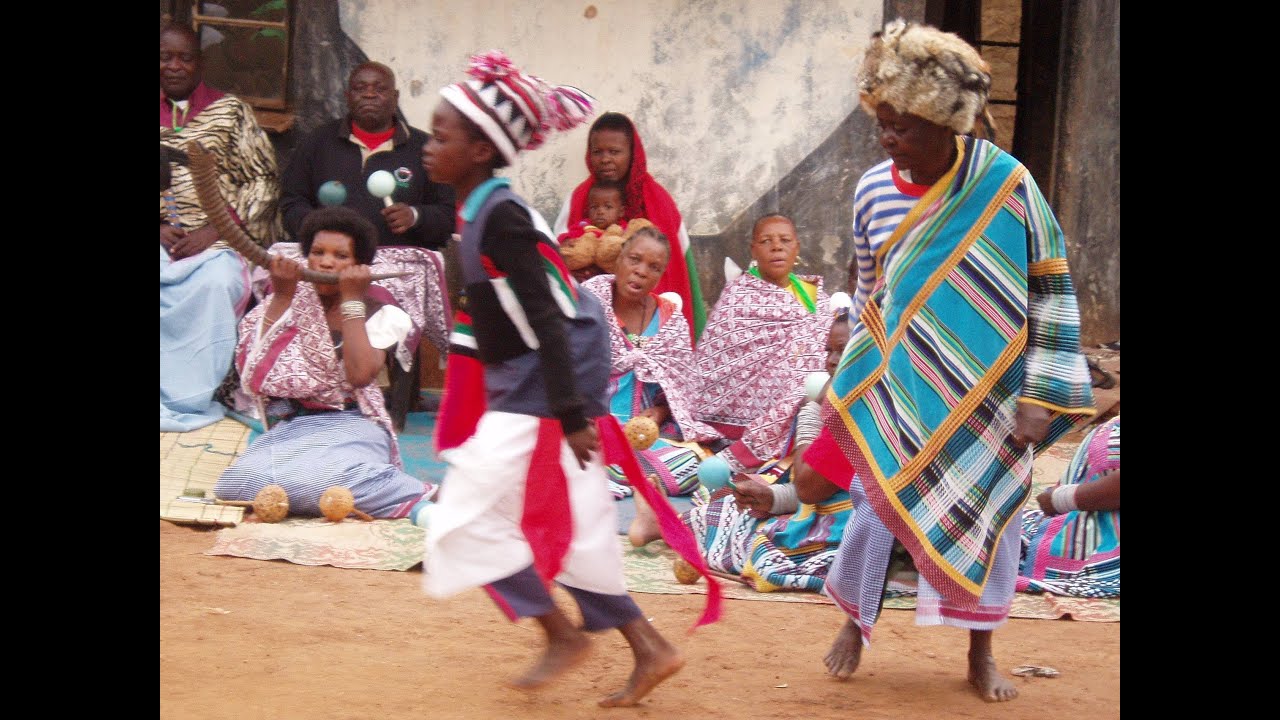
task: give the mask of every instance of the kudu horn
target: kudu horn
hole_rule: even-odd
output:
[[[218,186],[216,162],[212,154],[207,151],[195,140],[186,145],[193,182],[201,207],[218,232],[220,238],[251,262],[264,268],[269,266],[272,256],[266,249],[255,243],[231,217]],[[305,268],[301,271],[303,279],[313,283],[338,284],[338,274],[319,272]],[[372,273],[371,280],[379,280],[400,277],[413,274],[409,272]]]

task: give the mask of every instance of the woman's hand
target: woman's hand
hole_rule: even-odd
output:
[[[371,272],[368,265],[353,265],[341,270],[338,274],[339,279],[338,286],[343,301],[358,300],[363,300],[366,292],[371,283]]]
[[[591,460],[592,453],[599,451],[600,447],[597,429],[594,423],[588,423],[584,428],[566,435],[565,438],[576,458],[581,469],[585,470],[587,465]]]
[[[273,255],[268,269],[270,274],[272,293],[290,299],[295,295],[297,283],[301,280],[303,267],[301,263],[281,255]]]
[[[743,473],[735,476],[729,487],[739,507],[745,511],[752,510],[765,515],[770,514],[774,500],[771,485],[759,479],[758,476]]]
[[[1016,448],[1023,450],[1029,446],[1041,441],[1047,436],[1052,413],[1047,408],[1033,403],[1023,402],[1018,402],[1014,422],[1014,430],[1011,436],[1012,441]]]

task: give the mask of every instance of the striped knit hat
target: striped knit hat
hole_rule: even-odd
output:
[[[446,86],[439,91],[445,99],[478,126],[495,145],[510,165],[520,151],[539,147],[550,131],[571,129],[589,118],[595,99],[578,88],[566,85],[554,86],[537,77],[521,73],[501,50],[491,50],[485,54],[471,56],[468,72],[474,79]]]

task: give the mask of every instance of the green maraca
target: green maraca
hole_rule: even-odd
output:
[[[347,193],[344,185],[340,182],[336,180],[331,180],[321,185],[317,192],[317,199],[322,206],[339,206],[344,204],[347,197]]]

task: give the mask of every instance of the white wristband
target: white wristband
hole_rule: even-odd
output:
[[[1058,514],[1062,514],[1079,509],[1076,503],[1075,498],[1079,485],[1074,484],[1056,487],[1053,491],[1051,497],[1051,503]]]
[[[769,486],[773,496],[773,503],[769,513],[777,515],[795,512],[798,508],[797,487],[792,483],[775,483]]]
[[[413,205],[409,206],[413,216],[413,221],[410,227],[415,227],[419,224],[420,216],[419,211]]]

